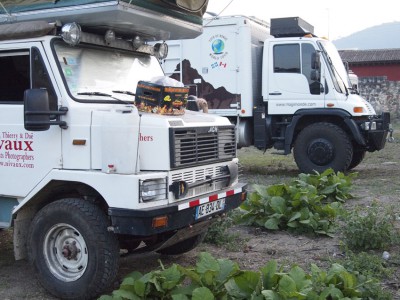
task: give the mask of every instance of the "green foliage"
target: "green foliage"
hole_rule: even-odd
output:
[[[375,201],[371,206],[366,208],[362,207],[357,207],[353,210],[345,214],[345,224],[342,230],[344,241],[348,248],[352,250],[358,251],[374,249],[378,250],[382,250],[386,247],[394,244],[397,239],[398,234],[394,225],[395,217],[395,209],[392,207],[388,208],[380,207]]]
[[[389,278],[393,273],[393,271],[381,257],[371,253],[363,252],[355,253],[350,250],[346,250],[346,256],[342,263],[347,269],[353,272],[357,272],[363,275],[371,277],[380,278],[378,279]]]
[[[213,244],[219,246],[223,246],[228,249],[233,250],[239,243],[234,243],[241,238],[237,235],[228,232],[228,229],[234,225],[235,221],[234,222],[235,216],[235,210],[229,212],[226,216],[220,217],[213,222],[209,227],[206,235],[204,241],[206,243]]]
[[[271,300],[302,299],[316,300],[325,299],[385,299],[383,298],[373,298],[370,293],[369,287],[373,281],[347,270],[341,265],[334,263],[328,271],[322,270],[315,265],[311,265],[311,274],[306,273],[301,267],[293,266],[287,273],[278,268],[276,261],[270,261],[258,271],[252,271],[240,270],[237,263],[224,259],[216,259],[207,253],[201,253],[199,260],[194,268],[185,268],[175,264],[166,269],[161,265],[161,270],[152,271],[144,275],[137,272],[132,273],[124,279],[119,289],[113,292],[111,296],[103,295],[100,300],[144,299],[199,300],[224,300],[243,299],[258,300],[267,299]]]
[[[300,174],[298,178],[288,184],[276,184],[269,187],[258,185],[255,186],[255,191],[249,195],[247,201],[242,204],[241,208],[244,212],[240,219],[240,223],[248,225],[252,225],[264,227],[271,230],[288,229],[303,232],[311,232],[321,234],[330,235],[333,230],[333,223],[340,211],[341,203],[352,197],[349,192],[351,188],[353,179],[358,174],[354,173],[348,175],[338,172],[336,175],[332,169],[328,169],[322,173],[308,174]]]

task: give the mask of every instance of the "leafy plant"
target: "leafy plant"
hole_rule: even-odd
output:
[[[356,174],[345,175],[339,171],[336,175],[332,169],[328,169],[322,173],[308,174],[300,174],[298,178],[288,184],[276,184],[269,187],[258,185],[254,186],[255,190],[241,206],[241,208],[244,212],[240,219],[240,223],[248,225],[252,225],[261,226],[271,230],[288,229],[304,232],[312,232],[320,234],[330,235],[333,230],[333,224],[340,211],[341,203],[353,196],[350,193],[351,183]]]
[[[366,208],[358,206],[355,209],[348,212],[344,215],[345,221],[342,231],[344,241],[347,247],[352,250],[358,251],[374,249],[379,250],[383,249],[388,246],[394,244],[397,239],[398,234],[394,225],[395,217],[395,210],[392,206],[388,208],[380,207],[377,202],[373,202],[371,206]]]
[[[233,250],[239,244],[234,242],[240,239],[238,235],[230,233],[228,230],[234,225],[235,221],[234,222],[235,216],[234,217],[235,211],[230,211],[225,217],[219,218],[210,225],[204,240],[205,243],[213,244],[219,246],[223,246],[228,249]]]
[[[102,296],[99,300],[130,299],[139,299],[204,300],[220,300],[247,299],[258,300],[267,299],[276,300],[296,299],[300,300],[305,299],[313,300],[326,299],[384,299],[382,298],[372,298],[369,286],[375,281],[348,271],[341,265],[336,263],[326,272],[315,265],[311,265],[311,274],[306,273],[301,267],[293,266],[287,273],[278,268],[276,261],[270,261],[258,271],[252,271],[240,270],[237,263],[224,259],[215,259],[208,253],[201,253],[195,268],[186,268],[175,264],[166,270],[161,263],[161,270],[153,271],[143,275],[137,272],[132,273],[124,279],[119,290],[114,291],[110,296]]]

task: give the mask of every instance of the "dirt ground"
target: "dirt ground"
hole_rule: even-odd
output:
[[[199,252],[208,251],[216,257],[231,259],[238,262],[242,269],[250,269],[257,270],[271,259],[277,260],[280,266],[291,266],[296,263],[307,270],[312,262],[326,269],[330,264],[330,260],[336,258],[342,254],[340,247],[340,231],[334,238],[324,237],[313,238],[301,235],[293,235],[286,232],[270,232],[255,228],[236,226],[230,229],[241,237],[233,248],[218,247],[204,243],[188,253],[175,257],[167,257],[152,253],[142,256],[134,255],[121,257],[120,271],[118,276],[119,281],[127,274],[135,270],[145,273],[158,267],[160,258],[165,266],[174,262],[186,266],[195,264]],[[400,197],[400,139],[396,138],[395,142],[388,144],[383,151],[372,153],[367,153],[366,158],[354,171],[359,173],[354,183],[353,194],[357,197],[346,204],[349,210],[356,205],[368,205],[374,201],[378,201],[383,206],[389,204],[398,204]],[[22,299],[43,300],[55,299],[44,290],[37,282],[34,274],[26,261],[14,261],[11,241],[12,231],[3,229],[0,233],[0,300],[18,300]],[[243,170],[243,178],[251,185],[255,183],[269,185],[279,182],[287,181],[296,176],[298,172],[291,156],[283,157],[268,153],[264,154],[253,148],[239,149],[239,158],[245,162]],[[384,282],[384,288],[390,291],[393,295],[393,299],[400,299],[400,266],[390,279]],[[396,256],[399,262],[399,247],[394,247],[386,250],[392,255]],[[256,162],[265,160],[265,164]],[[118,281],[114,286],[118,288]]]

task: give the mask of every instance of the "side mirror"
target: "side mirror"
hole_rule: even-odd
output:
[[[320,57],[320,53],[315,51],[311,55],[311,69],[316,70],[318,70],[319,71],[321,66]]]
[[[50,129],[50,118],[49,99],[47,90],[43,89],[27,89],[24,94],[24,126],[26,130],[33,131],[44,131]]]
[[[66,121],[60,121],[60,116],[66,114],[69,108],[65,107],[61,107],[58,111],[51,111],[50,108],[48,93],[46,89],[27,89],[24,94],[24,126],[26,130],[31,131],[45,131],[49,129],[51,125],[58,125],[64,129],[68,128]],[[56,118],[56,120],[51,120],[51,118]]]

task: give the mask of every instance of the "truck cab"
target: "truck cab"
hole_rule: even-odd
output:
[[[38,276],[40,283],[52,294],[59,298],[77,299],[92,298],[100,294],[113,283],[117,273],[120,248],[130,253],[154,251],[165,254],[180,254],[191,250],[201,242],[213,218],[239,206],[246,197],[246,184],[239,182],[238,161],[236,157],[235,128],[227,118],[188,111],[181,106],[165,108],[158,105],[169,99],[184,103],[187,97],[186,87],[164,85],[157,80],[164,80],[165,76],[159,62],[166,50],[165,44],[148,45],[135,27],[137,38],[127,38],[125,30],[119,30],[118,20],[112,25],[91,27],[81,15],[83,24],[35,20],[0,25],[0,167],[2,182],[0,189],[0,228],[14,227],[14,251],[16,259],[28,258]],[[125,11],[143,16],[143,9],[160,23],[163,15],[144,8],[123,4]],[[167,16],[165,23],[182,30],[183,34],[194,34],[192,23],[185,32],[182,20],[173,25]],[[140,24],[148,35],[150,27],[155,35],[162,33],[149,18],[146,24]],[[152,105],[143,106],[138,103],[139,95]],[[88,16],[97,8],[85,7]],[[115,7],[111,7],[106,16],[113,15]],[[70,18],[62,13],[59,17],[64,20]],[[54,14],[62,11],[50,9]]]
[[[262,149],[271,148],[282,150],[288,155],[293,150],[295,160],[300,170],[306,173],[332,168],[336,171],[343,171],[352,169],[362,161],[366,153],[383,149],[390,130],[390,116],[388,112],[377,115],[372,105],[358,95],[358,91],[352,85],[347,71],[335,46],[328,40],[313,35],[313,27],[299,18],[271,19],[271,35],[275,37],[266,39],[263,48],[262,99],[255,108],[255,146]]]

